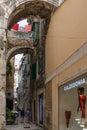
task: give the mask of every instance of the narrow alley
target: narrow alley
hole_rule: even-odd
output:
[[[87,0],[0,0],[0,130],[87,130]]]

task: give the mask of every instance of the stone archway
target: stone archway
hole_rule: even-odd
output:
[[[6,49],[7,47],[6,52],[6,56],[7,54],[6,58],[6,62],[13,56],[16,54],[21,53],[29,53],[33,55],[34,55],[36,49],[33,45],[33,41],[29,38],[29,33],[16,31],[8,31],[7,34],[7,44]]]
[[[35,49],[33,47],[31,48],[28,46],[17,46],[15,47],[14,47],[8,50],[6,60],[6,64],[7,62],[7,61],[11,59],[11,58],[17,54],[26,53],[30,54],[35,57]]]
[[[6,62],[8,60],[13,56],[20,53],[26,53],[24,52],[28,53],[32,53],[33,51],[34,50],[29,47],[23,46],[16,46],[18,47],[14,47],[8,51],[6,59]]]
[[[22,1],[24,0],[20,0],[14,1],[16,0],[9,1],[11,0],[6,0],[4,4],[2,3],[3,7],[5,5],[6,7],[5,6],[6,10],[6,17],[9,18],[8,21],[8,27],[10,28],[12,25],[13,24],[18,21],[19,20],[17,20],[20,15],[19,21],[20,20],[26,17],[27,16],[32,15],[36,16],[34,15],[37,15],[43,18],[45,17],[45,18],[50,16],[51,13],[54,12],[55,9],[59,6],[60,2],[59,2],[60,0],[55,1],[53,0],[44,0],[46,1],[42,0],[37,0],[39,1],[33,0],[26,0]],[[43,10],[45,11],[41,11],[41,9]]]

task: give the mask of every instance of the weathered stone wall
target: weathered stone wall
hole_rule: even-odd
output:
[[[5,100],[5,96],[6,82],[6,67],[5,54],[5,48],[3,44],[5,43],[2,41],[0,43],[0,130],[4,129],[5,125],[5,104],[6,106]]]
[[[48,82],[50,83],[46,84],[45,89],[45,126],[47,130],[52,130],[52,82]]]
[[[4,18],[5,14],[4,10],[1,6],[0,8],[0,130],[6,129],[5,128],[5,105],[6,107],[5,97],[6,83],[6,67],[5,52],[5,48],[6,42],[5,44],[6,39],[5,26],[5,22]]]
[[[0,130],[1,130],[5,129],[5,113],[6,103],[5,99],[6,101],[5,97],[6,83],[6,64],[5,53],[6,49],[5,51],[6,41],[6,33],[5,28],[6,26],[5,13],[4,7],[1,5],[0,8]],[[4,1],[0,1],[0,5],[1,3],[2,2]]]

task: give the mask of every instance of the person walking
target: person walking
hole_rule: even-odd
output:
[[[24,128],[30,128],[29,120],[30,118],[30,112],[28,108],[25,112],[24,119]]]
[[[24,123],[24,110],[23,107],[20,113],[21,117],[21,123]]]

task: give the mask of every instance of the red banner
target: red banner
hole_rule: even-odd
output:
[[[19,24],[15,24],[12,28],[14,30],[18,30],[19,28]]]

